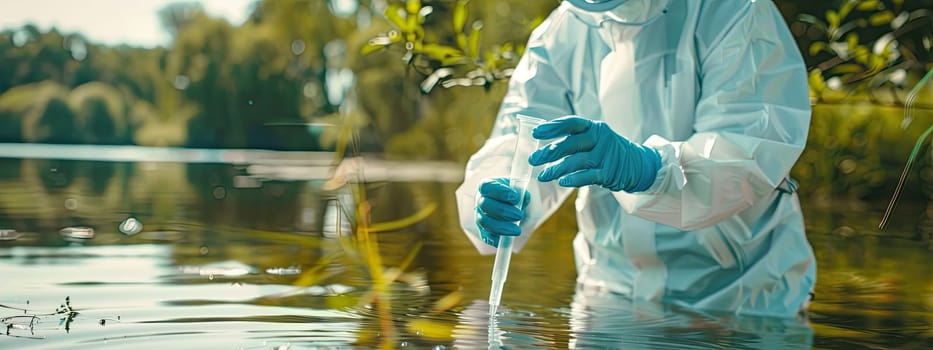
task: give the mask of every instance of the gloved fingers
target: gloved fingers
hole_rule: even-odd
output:
[[[523,214],[522,215],[522,219],[524,219],[524,214],[526,211],[530,202],[531,196],[530,192],[529,191],[525,191],[524,196],[524,198],[522,202],[521,210]]]
[[[488,245],[495,247],[498,247],[499,236],[489,232],[485,229],[483,227],[479,226],[482,241]]]
[[[548,145],[537,150],[529,157],[529,164],[536,166],[555,161],[573,154],[592,150],[596,144],[596,139],[592,133],[585,132],[571,135],[561,140]]]
[[[493,247],[498,247],[499,237],[498,235],[492,235],[481,229],[482,236],[481,237],[484,243]]]
[[[551,181],[576,172],[597,167],[597,159],[594,159],[592,152],[587,152],[585,153],[579,153],[571,155],[565,158],[560,162],[543,170],[538,176],[538,180],[544,182]]]
[[[520,235],[521,231],[518,225],[513,221],[506,221],[493,218],[488,216],[484,213],[477,211],[476,224],[482,230],[486,230],[488,233],[496,235],[516,236]]]
[[[538,126],[532,131],[532,135],[534,138],[542,140],[551,139],[563,136],[581,133],[589,129],[593,122],[588,119],[576,116],[566,116],[564,117],[558,118],[542,124]]]
[[[503,202],[490,197],[480,197],[480,198],[477,204],[477,210],[481,212],[485,215],[499,220],[510,221],[518,221],[524,218],[524,213],[513,204]]]
[[[603,185],[605,181],[603,174],[605,173],[600,169],[586,169],[562,177],[558,180],[558,184],[563,187],[581,187],[591,185]]]
[[[494,199],[509,204],[514,205],[518,204],[519,197],[517,191],[509,186],[508,180],[503,178],[495,178],[493,179],[489,179],[483,182],[479,187],[479,193],[482,197]]]

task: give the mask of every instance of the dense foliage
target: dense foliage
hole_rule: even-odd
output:
[[[508,79],[530,31],[557,5],[557,1],[429,0],[265,0],[256,2],[247,21],[237,26],[207,15],[197,3],[175,3],[157,14],[173,39],[166,48],[104,47],[78,33],[44,32],[31,25],[0,32],[0,142],[80,143],[303,150],[331,149],[347,140],[347,130],[359,131],[362,149],[381,151],[386,157],[400,159],[447,159],[461,162],[484,141]],[[929,88],[916,102],[918,125],[900,129],[906,93],[929,70],[933,41],[932,0],[838,0],[825,2],[780,0],[776,2],[790,25],[808,65],[815,113],[810,145],[795,175],[826,182],[816,190],[826,194],[884,192],[915,139],[897,136],[917,137],[929,123]]]

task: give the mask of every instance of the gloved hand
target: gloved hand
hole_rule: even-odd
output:
[[[575,116],[568,116],[552,120],[538,126],[533,130],[533,137],[537,139],[550,139],[566,136],[566,138],[541,148],[533,153],[529,158],[529,164],[536,166],[562,159],[561,162],[547,168],[539,174],[538,180],[544,182],[558,179],[559,186],[570,187],[579,187],[589,185],[599,185],[613,191],[639,192],[647,189],[652,185],[661,165],[660,154],[652,148],[636,144],[616,133],[604,122],[591,120]]]
[[[497,247],[500,235],[517,236],[522,232],[517,222],[525,218],[525,212],[531,195],[526,191],[521,211],[517,206],[519,202],[519,192],[509,186],[509,181],[503,177],[485,180],[479,187],[478,191],[479,197],[476,203],[476,223],[481,233],[482,239],[486,244]]]

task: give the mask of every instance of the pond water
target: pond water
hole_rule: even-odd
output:
[[[500,316],[490,325],[486,303],[493,257],[479,256],[458,228],[453,196],[459,170],[452,164],[368,162],[365,191],[373,229],[389,228],[369,238],[342,236],[349,219],[339,209],[355,207],[346,187],[329,179],[329,155],[246,151],[170,150],[132,147],[0,145],[0,231],[0,294],[0,315],[6,329],[0,337],[0,348],[61,349],[149,348],[248,349],[387,348],[488,348],[491,344],[505,348],[810,349],[933,349],[933,253],[929,242],[912,239],[916,211],[903,202],[889,229],[876,230],[885,202],[860,211],[807,209],[808,233],[819,261],[817,296],[806,319],[786,320],[718,316],[575,291],[571,244],[575,224],[568,206],[547,222],[523,251],[514,256]],[[423,221],[397,222],[417,213],[428,214]]]

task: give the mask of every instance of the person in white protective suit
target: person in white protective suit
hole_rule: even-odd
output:
[[[501,234],[515,236],[515,249],[520,249],[535,229],[576,189],[577,235],[573,242],[579,287],[694,308],[739,314],[791,317],[807,307],[815,281],[816,262],[806,236],[795,184],[788,174],[805,146],[810,118],[807,77],[802,58],[778,10],[770,0],[566,0],[531,34],[526,50],[514,72],[489,139],[467,164],[464,183],[456,190],[461,225],[481,253],[492,254]],[[509,187],[507,177],[516,137],[517,114],[549,120],[534,130],[534,137],[548,142],[528,158],[538,181],[530,182],[525,208],[517,208],[518,192]]]

